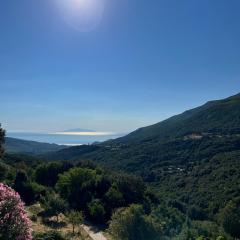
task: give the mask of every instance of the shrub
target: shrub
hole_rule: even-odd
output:
[[[75,232],[75,227],[80,226],[83,222],[83,216],[82,212],[72,211],[68,213],[67,216],[69,222],[72,226],[72,231],[74,235]]]
[[[95,190],[96,180],[98,176],[94,170],[78,168],[73,168],[69,170],[69,171],[59,175],[59,180],[57,184],[57,188],[61,196],[62,197],[67,200],[71,207],[75,209],[84,209],[87,205],[87,203],[91,201],[92,197],[95,193]]]
[[[68,170],[72,167],[72,165],[68,163],[58,163],[52,162],[54,163],[43,164],[37,167],[36,171],[35,172],[35,178],[36,182],[42,185],[47,186],[54,187],[58,180],[58,175]]]
[[[44,186],[40,185],[35,182],[30,182],[28,179],[26,172],[22,171],[18,171],[16,176],[13,188],[19,193],[24,202],[28,205],[32,204],[37,201],[40,200],[41,196],[43,196],[46,194],[46,190]]]
[[[218,236],[216,240],[228,240],[226,238],[222,236]]]
[[[98,223],[104,223],[105,217],[106,212],[105,211],[104,207],[101,201],[99,200],[94,200],[88,204],[88,211],[89,217],[93,222]]]
[[[144,183],[141,178],[134,176],[133,176],[126,174],[118,174],[120,175],[116,176],[115,182],[118,189],[122,194],[126,204],[130,204],[137,203],[135,204],[141,203],[144,197],[144,193],[146,189],[146,187]]]
[[[65,240],[59,232],[55,231],[49,231],[51,232],[39,233],[35,233],[33,239],[34,240]]]
[[[66,211],[68,207],[66,201],[62,199],[62,198],[57,195],[49,195],[48,198],[44,199],[43,204],[44,209],[45,207],[45,214],[50,217],[55,216],[57,217],[57,223],[58,221],[58,215],[65,212]]]
[[[118,210],[113,214],[112,219],[110,223],[109,230],[114,239],[119,240],[147,240],[145,239],[152,240],[156,240],[161,239],[161,230],[159,226],[155,225],[155,223],[148,217],[144,215],[144,213],[143,208],[139,205],[131,205],[131,206],[127,208],[123,208]]]
[[[0,163],[0,181],[4,181],[7,176],[8,170],[8,166],[5,164],[1,162]]]
[[[109,207],[114,208],[122,207],[124,205],[124,201],[123,194],[119,191],[118,187],[114,184],[113,184],[106,194],[105,196],[107,204]]]
[[[222,225],[225,231],[233,237],[235,238],[239,238],[240,236],[240,230],[239,226],[240,220],[240,199],[235,200],[237,201],[230,201],[222,211],[221,215],[222,219]]]
[[[30,221],[24,209],[24,205],[20,198],[19,194],[9,187],[1,183],[0,184],[0,239],[9,240],[32,240]]]

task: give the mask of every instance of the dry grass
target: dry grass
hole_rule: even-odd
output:
[[[84,229],[81,225],[78,230],[77,228],[74,235],[73,233],[72,235],[72,225],[68,224],[67,220],[63,214],[59,215],[59,220],[57,223],[56,218],[51,218],[49,224],[47,224],[43,223],[42,218],[37,216],[42,210],[40,204],[36,204],[27,208],[28,213],[30,217],[36,216],[36,221],[32,221],[32,227],[34,232],[40,232],[57,231],[61,233],[67,240],[93,240]]]

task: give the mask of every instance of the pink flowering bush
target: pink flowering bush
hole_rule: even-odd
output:
[[[31,225],[26,212],[24,209],[24,205],[20,198],[19,194],[9,187],[1,183],[0,184],[0,240],[32,240],[31,229]]]

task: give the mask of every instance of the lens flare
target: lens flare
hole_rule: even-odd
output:
[[[74,28],[80,31],[92,31],[98,26],[102,19],[105,5],[105,0],[56,0],[61,14],[64,18],[68,24],[69,24]]]

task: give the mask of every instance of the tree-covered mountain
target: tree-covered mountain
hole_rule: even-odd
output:
[[[236,95],[223,100],[211,101],[200,107],[190,110],[161,122],[144,128],[141,128],[125,137],[119,139],[116,141],[121,142],[132,141],[137,142],[155,138],[163,140],[166,139],[173,139],[184,136],[190,134],[212,134],[229,134],[240,133],[240,94]]]
[[[222,200],[220,205],[235,196],[240,192],[240,174],[239,169],[240,159],[239,155],[240,149],[240,94],[223,100],[209,102],[202,106],[173,117],[157,124],[137,130],[125,137],[95,145],[89,146],[83,146],[67,148],[55,153],[51,154],[51,159],[74,160],[89,159],[103,165],[111,168],[125,171],[139,175],[146,181],[154,185],[165,194],[165,197],[176,196],[187,205],[190,202],[197,205],[204,205],[203,211],[208,215],[213,215],[213,210],[211,206],[219,205],[218,199]],[[211,191],[215,193],[213,198]],[[223,193],[228,190],[229,194]]]
[[[40,143],[41,142],[23,140],[14,138],[6,137],[4,147],[7,153],[21,153],[31,155],[45,154],[51,152],[58,151],[62,149],[66,148],[66,146],[61,146],[56,144]]]
[[[154,125],[140,129],[124,137],[114,140],[91,146],[84,146],[67,148],[51,155],[52,159],[76,160],[85,159],[92,160],[104,166],[136,174],[142,177],[147,182],[156,187],[162,197],[175,207],[179,209],[193,220],[216,221],[219,217],[222,211],[230,201],[240,196],[240,173],[239,169],[240,159],[240,94],[222,100],[209,102],[202,106],[192,110],[187,111],[181,114]]]
[[[240,203],[240,94],[226,99],[207,103],[199,108],[193,109],[154,125],[140,129],[124,137],[97,144],[66,148],[58,151],[42,155],[43,160],[70,160],[66,162],[42,162],[38,159],[28,159],[24,156],[4,155],[2,166],[4,179],[10,183],[14,181],[14,185],[26,200],[36,202],[43,191],[56,191],[73,209],[83,210],[86,217],[93,222],[97,219],[106,222],[111,218],[109,228],[113,234],[119,234],[129,222],[140,222],[146,232],[138,232],[142,236],[149,235],[148,231],[162,239],[186,239],[190,240],[203,239],[217,240],[222,239],[239,239]],[[23,186],[16,184],[22,178],[21,173],[16,175],[19,165],[28,170],[29,178]],[[127,174],[132,173],[141,177],[149,188],[145,193],[141,178],[136,178]],[[109,213],[109,209],[117,209],[120,205],[126,207]],[[131,226],[135,234],[139,226]],[[46,193],[46,201],[55,202],[56,199],[48,199]],[[136,198],[128,202],[128,198],[132,199],[137,192]],[[124,217],[124,222],[118,221]],[[131,239],[129,238],[115,238],[119,239]],[[135,204],[129,206],[129,202]]]
[[[209,102],[202,106],[188,111],[151,126],[142,128],[124,137],[109,141],[94,146],[78,146],[65,149],[51,155],[51,158],[69,160],[69,159],[88,158],[95,160],[109,166],[145,174],[151,171],[156,171],[159,167],[171,165],[181,165],[190,162],[212,157],[217,153],[233,151],[239,149],[240,125],[240,94],[221,100]]]

